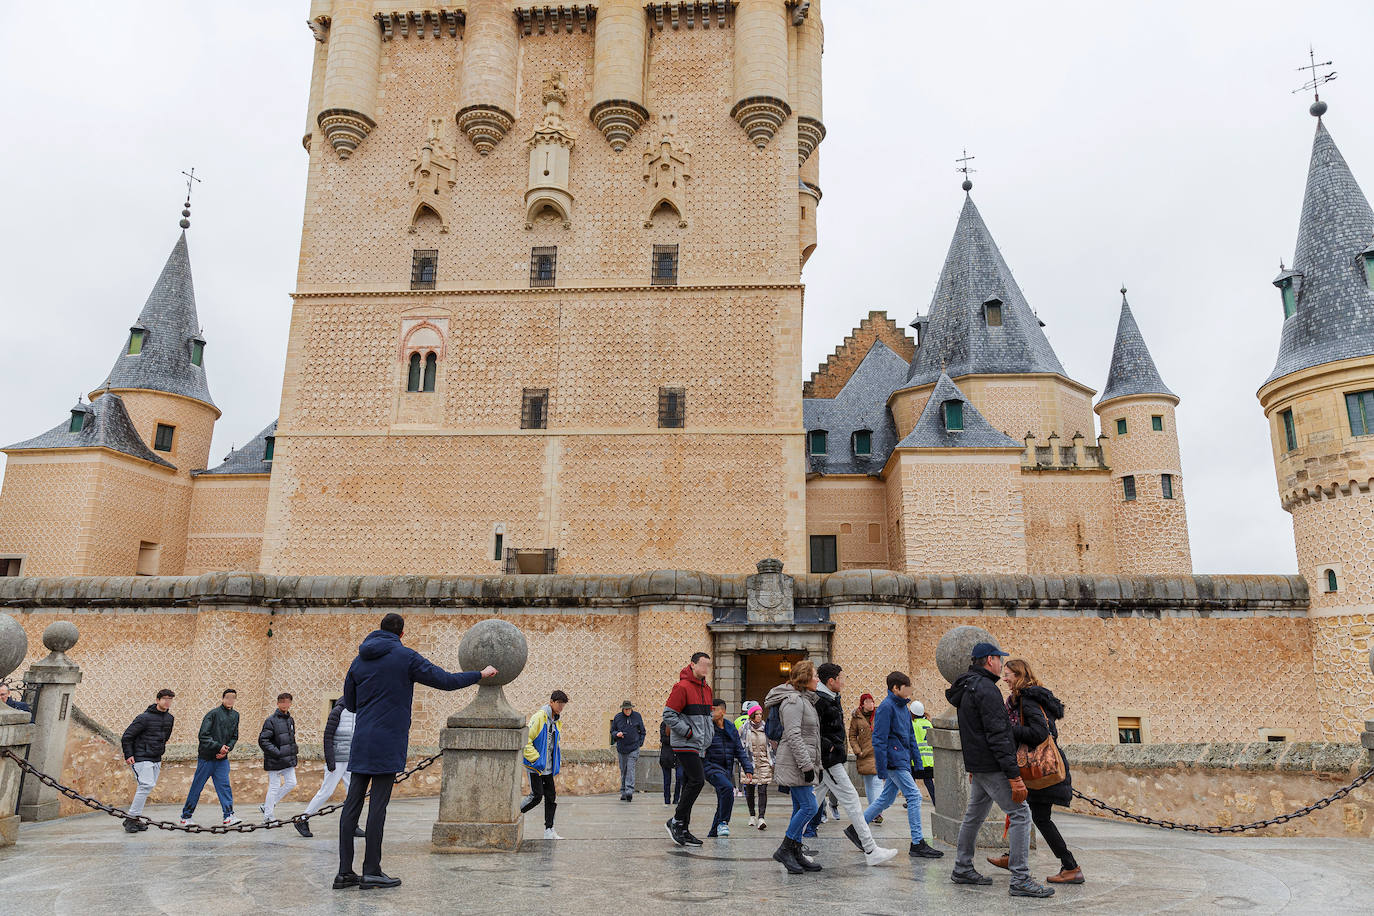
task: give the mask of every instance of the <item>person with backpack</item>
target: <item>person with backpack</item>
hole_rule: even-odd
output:
[[[790,794],[792,801],[792,814],[781,845],[772,855],[791,874],[819,871],[823,868],[805,850],[801,842],[803,830],[817,811],[815,786],[821,766],[819,720],[814,705],[819,680],[813,662],[803,660],[793,664],[788,681],[770,690],[763,704],[770,712],[765,734],[780,734],[774,761],[775,778],[780,787]]]
[[[307,805],[303,815],[308,817],[317,813],[330,799],[338,786],[342,784],[346,795],[350,784],[350,775],[347,767],[357,714],[346,709],[341,698],[335,704],[327,718],[322,741],[326,766],[320,788]],[[299,820],[294,822],[295,829],[304,837],[313,837],[308,821]],[[358,828],[354,833],[355,837],[365,837],[365,832]]]
[[[712,826],[707,838],[729,837],[729,821],[733,808],[735,787],[732,777],[732,767],[738,763],[748,776],[753,774],[753,766],[732,723],[726,719],[727,704],[723,699],[715,698],[712,707],[712,740],[705,757],[704,770],[707,781],[717,790],[717,806]]]
[[[921,818],[921,795],[911,774],[912,760],[918,757],[908,711],[912,690],[911,679],[903,672],[893,671],[887,677],[888,695],[875,711],[873,729],[873,745],[876,771],[885,777],[885,784],[878,797],[872,801],[864,813],[865,820],[870,823],[894,802],[899,790],[906,800],[908,805],[907,813],[910,836],[909,856],[913,858],[940,858],[945,854],[931,846],[924,839]]]

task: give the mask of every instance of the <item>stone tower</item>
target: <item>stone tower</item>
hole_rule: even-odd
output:
[[[186,236],[182,231],[105,381],[90,394],[90,403],[77,403],[68,419],[41,436],[4,448],[9,459],[0,500],[0,557],[19,557],[24,575],[177,575],[183,573],[194,471],[206,468],[213,427],[220,414],[209,393],[204,362],[205,343],[197,315]]]
[[[1095,409],[1099,417],[1114,485],[1112,499],[1118,568],[1123,575],[1191,575],[1192,569],[1175,413],[1179,398],[1164,385],[1122,289],[1121,311],[1107,382]]]
[[[627,572],[666,567],[733,573],[761,555],[804,566],[804,477],[801,388],[801,265],[814,247],[821,123],[821,4],[766,0],[653,3],[625,0],[557,5],[470,0],[461,8],[381,13],[367,0],[314,0],[309,13],[315,52],[305,138],[310,160],[298,277],[262,551],[262,569],[278,573],[371,573]]]
[[[1273,282],[1280,292],[1273,305],[1283,320],[1277,364],[1257,393],[1270,428],[1281,504],[1292,515],[1299,571],[1311,585],[1315,661],[1324,733],[1331,739],[1352,741],[1374,700],[1374,686],[1363,657],[1374,616],[1374,212],[1321,118],[1326,103],[1317,102],[1312,111],[1318,116],[1293,262]]]

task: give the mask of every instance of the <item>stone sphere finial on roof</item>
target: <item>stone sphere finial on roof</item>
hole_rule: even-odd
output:
[[[1309,111],[1312,116],[1320,118],[1328,111],[1328,105],[1325,101],[1317,100],[1310,106]]]
[[[966,192],[970,192],[973,186],[973,182],[969,179],[965,178],[961,185],[962,190]]]
[[[15,618],[7,614],[0,614],[0,677],[7,676],[19,667],[27,653],[28,644],[26,632]]]

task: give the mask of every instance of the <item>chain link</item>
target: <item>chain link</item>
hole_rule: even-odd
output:
[[[0,749],[0,756],[12,759],[22,770],[63,795],[92,809],[120,819],[132,821],[142,825],[168,831],[178,831],[190,834],[206,834],[249,833],[258,830],[274,829],[305,823],[311,819],[334,813],[345,805],[341,802],[329,805],[310,815],[299,815],[284,821],[278,820],[262,823],[242,823],[230,826],[221,824],[206,826],[196,824],[184,825],[169,821],[156,821],[142,815],[132,816],[124,809],[103,803],[60,783],[53,777],[38,770],[11,749]],[[442,757],[441,753],[422,759],[413,767],[397,775],[394,783],[400,783],[437,762]]]
[[[1262,821],[1238,825],[1209,825],[1183,824],[1170,820],[1152,818],[1112,806],[1098,799],[1086,795],[1074,788],[1073,795],[1096,808],[1121,818],[1147,825],[1176,830],[1217,835],[1236,834],[1282,824],[1308,815],[1322,809],[1347,796],[1354,790],[1374,778],[1374,767],[1370,767],[1350,784],[1330,795],[1300,809]]]

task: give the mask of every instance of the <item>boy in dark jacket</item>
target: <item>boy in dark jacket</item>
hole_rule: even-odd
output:
[[[297,784],[295,768],[297,764],[298,750],[295,734],[295,722],[289,712],[293,699],[290,693],[281,693],[277,699],[277,710],[265,719],[259,736],[258,743],[263,752],[263,765],[268,777],[268,789],[265,802],[261,807],[264,824],[273,820],[275,807]]]
[[[129,817],[122,823],[126,832],[135,833],[147,829],[147,825],[137,821],[160,774],[161,760],[173,729],[174,719],[169,710],[175,694],[171,689],[163,688],[157,692],[154,704],[138,715],[122,735],[121,746],[126,762],[133,770],[137,783],[136,793],[127,811]]]
[[[621,706],[621,712],[613,718],[610,728],[611,743],[616,747],[621,773],[621,801],[632,802],[635,789],[636,768],[640,750],[646,739],[646,731],[641,715],[634,710],[632,701],[625,699]]]
[[[911,761],[920,756],[915,744],[908,707],[912,696],[911,679],[902,672],[892,671],[886,679],[888,694],[874,713],[872,740],[876,773],[886,781],[877,799],[872,799],[864,814],[865,821],[870,823],[894,802],[899,790],[906,800],[910,838],[909,857],[942,858],[944,853],[932,847],[924,840],[921,819],[921,796],[911,772]]]
[[[726,717],[726,702],[722,699],[714,699],[711,712],[712,720],[712,740],[707,750],[704,765],[704,776],[717,791],[717,806],[712,827],[707,837],[730,836],[729,825],[734,799],[733,766],[737,761],[750,776],[754,771],[752,761],[743,746],[735,726]]]
[[[181,813],[180,823],[184,826],[190,825],[201,794],[207,780],[212,780],[222,810],[223,824],[229,826],[239,823],[239,819],[235,816],[228,756],[238,740],[239,714],[233,707],[238,696],[233,688],[223,690],[221,704],[207,713],[203,718],[198,735],[197,765],[188,794]]]
[[[1010,719],[997,683],[1006,653],[992,643],[980,642],[971,649],[971,667],[945,692],[949,703],[957,709],[962,753],[970,779],[968,804],[958,837],[956,858],[951,880],[958,884],[989,885],[993,880],[978,873],[972,865],[978,832],[994,802],[1008,815],[1009,864],[1012,877],[1009,895],[1043,898],[1054,895],[1054,890],[1032,881],[1028,868],[1030,811],[1026,803],[1027,789],[1020,776]]]

